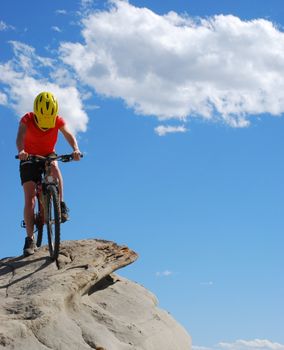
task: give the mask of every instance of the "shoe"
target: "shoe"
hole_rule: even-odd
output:
[[[29,237],[26,237],[25,240],[25,244],[23,250],[23,252],[24,256],[28,256],[33,255],[36,249],[36,245],[33,239]]]
[[[65,203],[66,202],[61,202],[61,222],[63,223],[69,220],[69,210]]]

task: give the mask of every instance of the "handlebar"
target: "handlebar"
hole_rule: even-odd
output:
[[[47,162],[45,161],[51,162],[56,160],[64,162],[68,162],[73,160],[73,154],[66,154],[62,155],[53,155],[49,156],[33,155],[29,155],[27,159],[28,160],[35,162]],[[19,156],[17,155],[16,154],[15,159],[19,159]],[[81,152],[80,157],[83,158],[83,154]]]

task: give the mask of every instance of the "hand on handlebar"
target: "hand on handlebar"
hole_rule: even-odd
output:
[[[24,151],[26,150],[21,150],[18,154],[18,159],[23,160],[27,160],[29,156],[30,155],[26,152]]]
[[[73,158],[75,161],[79,161],[81,158],[81,153],[79,149],[77,149],[73,151],[72,156],[73,154]]]

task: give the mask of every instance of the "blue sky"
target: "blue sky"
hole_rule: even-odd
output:
[[[32,107],[34,97],[40,90],[52,90],[58,98],[61,113],[77,136],[84,159],[79,163],[63,164],[61,168],[65,179],[66,201],[71,210],[72,220],[63,226],[63,239],[103,238],[127,245],[140,255],[139,261],[119,272],[125,276],[143,285],[157,295],[161,307],[169,311],[186,329],[192,337],[194,349],[230,349],[235,350],[258,349],[284,349],[284,279],[283,275],[284,189],[283,137],[284,85],[284,7],[280,0],[263,1],[249,0],[125,1],[93,1],[65,0],[44,2],[11,0],[0,3],[0,131],[2,200],[0,205],[2,222],[0,257],[20,255],[25,233],[19,226],[22,216],[23,197],[18,174],[18,163],[13,159],[16,152],[15,140],[19,118]],[[57,148],[58,153],[69,152],[68,144],[60,137]]]

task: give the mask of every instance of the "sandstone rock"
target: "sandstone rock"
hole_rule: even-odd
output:
[[[110,350],[188,350],[192,347],[190,337],[186,332],[168,313],[158,308],[156,296],[141,286],[113,273],[117,270],[137,260],[137,254],[125,246],[119,246],[113,242],[98,240],[62,241],[60,256],[57,262],[52,262],[49,257],[47,247],[42,247],[31,257],[4,258],[0,262],[0,348],[22,350],[39,350],[43,349],[66,350],[82,350],[87,349]]]

